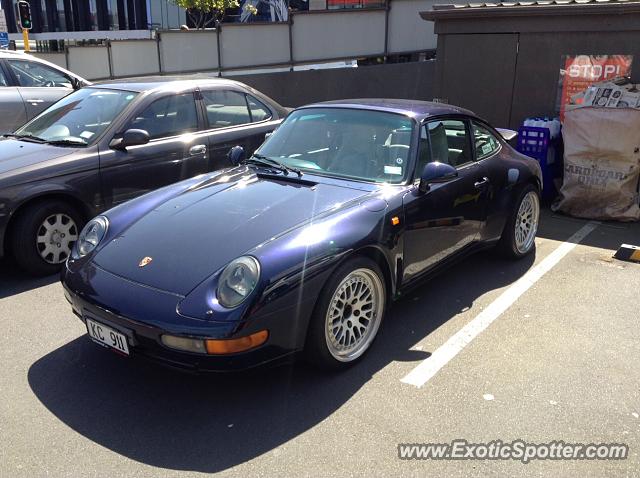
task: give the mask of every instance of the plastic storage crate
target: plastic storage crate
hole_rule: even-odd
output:
[[[521,153],[535,159],[539,162],[542,171],[543,179],[543,185],[542,198],[548,201],[552,200],[558,194],[554,183],[554,178],[558,176],[558,166],[559,162],[556,157],[556,149],[551,138],[550,130],[546,128],[527,126],[521,126],[518,131],[517,151]]]

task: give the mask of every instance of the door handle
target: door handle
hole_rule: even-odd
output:
[[[489,185],[490,181],[488,177],[483,177],[482,179],[474,183],[475,188],[479,189],[483,189],[487,187]]]
[[[207,147],[206,149],[206,145],[199,144],[201,145],[196,145],[192,146],[189,150],[189,155],[193,156],[206,153]]]
[[[44,100],[42,99],[29,99],[26,101],[33,104],[44,103]]]

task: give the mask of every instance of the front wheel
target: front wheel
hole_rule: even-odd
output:
[[[66,202],[54,199],[33,204],[26,209],[20,212],[12,229],[11,245],[14,257],[21,268],[32,275],[41,276],[57,273],[71,253],[73,246],[77,240],[83,221],[82,216],[76,209]]]
[[[507,257],[517,259],[525,256],[534,250],[535,246],[535,240],[539,224],[540,208],[540,199],[538,189],[532,185],[527,185],[521,191],[513,209],[507,221],[498,246],[501,252]]]
[[[323,289],[310,322],[305,352],[307,359],[319,368],[328,369],[336,369],[343,368],[354,363],[362,357],[374,341],[385,313],[386,301],[386,289],[383,275],[378,265],[373,261],[363,256],[346,261],[331,277]]]

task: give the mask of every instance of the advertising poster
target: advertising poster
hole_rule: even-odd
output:
[[[633,56],[629,55],[563,55],[560,73],[558,99],[556,108],[562,122],[564,118],[564,114],[567,106],[579,104],[587,88],[593,84],[601,81],[630,76]]]

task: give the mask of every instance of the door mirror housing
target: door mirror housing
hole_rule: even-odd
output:
[[[426,193],[429,189],[431,184],[447,182],[458,176],[457,170],[452,166],[446,163],[436,162],[431,162],[426,164],[420,177],[419,190],[422,193]]]
[[[228,152],[227,157],[230,163],[235,166],[241,163],[246,157],[246,152],[242,146],[237,145],[231,148]]]
[[[71,77],[71,84],[73,89],[76,90],[81,89],[83,86],[83,82],[80,80],[74,77]]]
[[[129,129],[124,132],[121,138],[116,138],[111,141],[110,146],[113,149],[122,150],[126,150],[127,147],[147,144],[150,140],[150,135],[146,130],[138,129]]]

